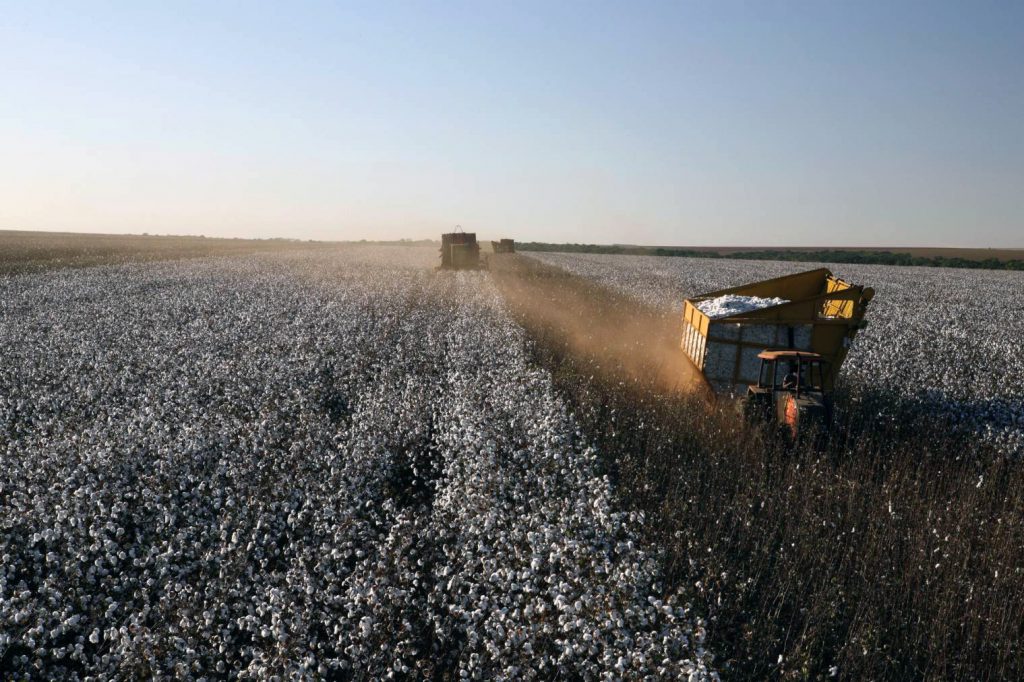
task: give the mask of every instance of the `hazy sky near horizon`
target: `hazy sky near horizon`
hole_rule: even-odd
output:
[[[1024,247],[1024,2],[408,2],[137,2],[0,2],[0,228],[332,239],[435,237],[457,223],[482,235],[527,240],[695,245],[828,245]]]

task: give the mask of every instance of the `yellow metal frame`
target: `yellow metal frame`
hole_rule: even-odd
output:
[[[737,353],[732,383],[739,383],[740,355],[743,347],[766,348],[753,342],[708,336],[714,323],[798,326],[811,325],[811,351],[820,354],[830,362],[826,380],[830,389],[833,384],[850,345],[858,330],[865,326],[864,318],[867,306],[874,294],[873,289],[850,283],[835,277],[826,267],[707,293],[684,301],[683,322],[704,338],[703,348],[706,353],[707,341],[735,345]],[[787,299],[788,303],[725,317],[712,319],[697,308],[697,303],[727,294]],[[691,334],[684,333],[681,346],[693,360]],[[698,369],[704,371],[703,362],[696,362]]]

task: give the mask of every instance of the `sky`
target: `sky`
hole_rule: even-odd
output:
[[[0,229],[327,239],[433,238],[457,224],[482,236],[558,242],[743,246],[903,246],[1024,247],[1024,2],[408,2],[0,2]]]

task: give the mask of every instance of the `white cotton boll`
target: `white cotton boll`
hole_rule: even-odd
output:
[[[361,618],[359,625],[360,634],[364,638],[368,638],[372,634],[374,622],[372,618],[368,616]]]

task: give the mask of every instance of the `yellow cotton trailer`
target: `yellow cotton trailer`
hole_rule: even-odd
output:
[[[823,268],[708,293],[685,300],[683,317],[684,331],[681,346],[717,395],[745,395],[749,385],[757,383],[760,366],[759,353],[769,349],[792,349],[819,353],[827,362],[824,387],[830,390],[856,333],[866,325],[864,318],[867,305],[874,293],[873,289],[849,283],[837,278],[827,269]],[[784,299],[788,302],[725,316],[712,318],[697,308],[700,303],[730,294],[749,297]]]

